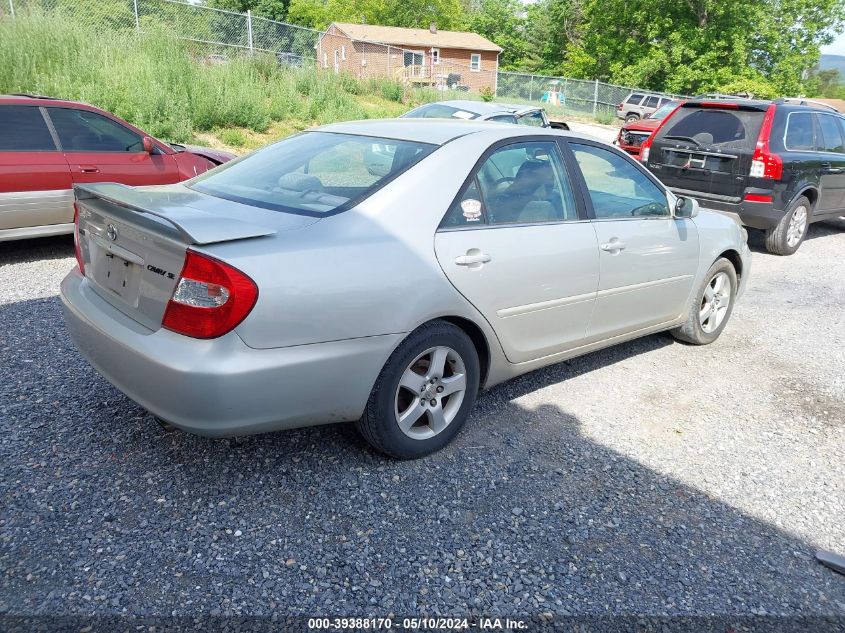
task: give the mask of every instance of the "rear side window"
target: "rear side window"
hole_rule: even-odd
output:
[[[632,94],[627,98],[626,102],[630,105],[637,105],[641,102],[645,95],[639,94]]]
[[[822,114],[816,114],[820,133],[817,139],[817,148],[822,151],[836,153],[845,153],[845,143],[843,125],[843,119],[832,115]]]
[[[48,112],[55,128],[64,151],[109,152],[139,152],[143,150],[141,137],[127,128],[106,117],[90,111],[67,108],[50,108]]]
[[[484,222],[494,225],[557,222],[577,219],[577,211],[571,185],[555,143],[543,142],[531,142],[508,145],[497,150],[484,162],[453,204],[442,223],[442,227],[474,226]]]
[[[478,114],[461,109],[441,104],[427,104],[414,109],[402,115],[402,118],[454,118],[468,120],[477,118]]]
[[[670,214],[666,194],[634,165],[629,160],[611,151],[592,146],[570,143],[585,180],[591,199],[596,219],[627,219],[647,217],[666,217]]]
[[[726,150],[752,151],[757,140],[764,115],[761,111],[725,110],[710,108],[682,108],[666,123],[658,138],[673,141],[688,142],[695,146],[716,148]]]
[[[796,151],[813,151],[815,148],[815,144],[813,120],[813,114],[809,112],[793,112],[788,115],[787,127],[784,141],[786,149]]]
[[[213,196],[267,209],[304,215],[319,216],[341,211],[355,205],[384,184],[431,153],[437,147],[429,144],[382,138],[323,132],[307,132],[268,146],[240,160],[230,162],[189,182],[192,188]]]
[[[524,115],[519,118],[519,124],[532,126],[537,127],[543,127],[545,124],[541,111],[534,111],[528,113]]]
[[[48,128],[39,108],[34,106],[0,106],[0,151],[55,151],[56,147]]]
[[[517,122],[516,118],[512,115],[497,115],[488,118],[487,120],[497,122],[501,122],[505,123],[516,124]]]

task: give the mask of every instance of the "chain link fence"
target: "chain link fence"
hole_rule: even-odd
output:
[[[496,67],[495,55],[460,56],[436,49],[413,50],[391,45],[353,40],[332,26],[325,32],[276,21],[247,13],[239,13],[177,0],[0,0],[0,16],[11,16],[33,10],[58,13],[80,23],[99,28],[150,30],[163,27],[172,31],[180,38],[204,45],[209,49],[208,61],[223,61],[233,54],[258,51],[275,55],[280,64],[295,66],[314,63],[326,70],[349,73],[357,77],[387,77],[415,87],[428,87],[443,92],[444,98],[460,98],[462,93],[491,91],[500,100],[543,104],[551,114],[579,114],[612,120],[617,106],[631,92],[660,93],[588,80],[500,71]]]

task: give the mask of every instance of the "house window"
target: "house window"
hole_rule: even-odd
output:
[[[440,50],[437,48],[432,48],[431,51],[432,60],[433,64],[438,65],[440,62]]]
[[[324,52],[323,55],[323,69],[328,68],[328,58],[327,53]]]
[[[346,49],[344,44],[341,48],[341,60],[344,61],[346,60]]]
[[[481,54],[471,54],[471,58],[470,69],[472,71],[481,71]]]

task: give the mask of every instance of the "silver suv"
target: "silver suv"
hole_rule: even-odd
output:
[[[667,96],[644,93],[632,93],[616,106],[616,114],[618,118],[623,119],[627,122],[635,121],[649,116],[666,103],[672,101],[672,98]]]

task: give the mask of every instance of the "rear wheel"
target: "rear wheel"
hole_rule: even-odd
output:
[[[806,197],[801,196],[790,206],[787,212],[781,219],[777,226],[765,232],[765,245],[768,252],[783,256],[790,255],[796,252],[805,238],[808,230],[811,210],[811,204]]]
[[[375,383],[364,414],[357,424],[357,428],[368,442],[376,449],[395,458],[408,459],[418,458],[441,449],[453,439],[464,425],[478,394],[480,372],[478,355],[471,339],[459,328],[444,321],[434,321],[413,332],[391,355]]]
[[[639,114],[634,113],[630,113],[626,115],[625,120],[626,123],[631,123],[639,120],[640,118]]]
[[[738,285],[735,269],[729,260],[721,258],[710,267],[693,299],[686,323],[680,327],[671,331],[672,335],[679,340],[696,345],[710,344],[717,339],[725,327],[731,315]]]

